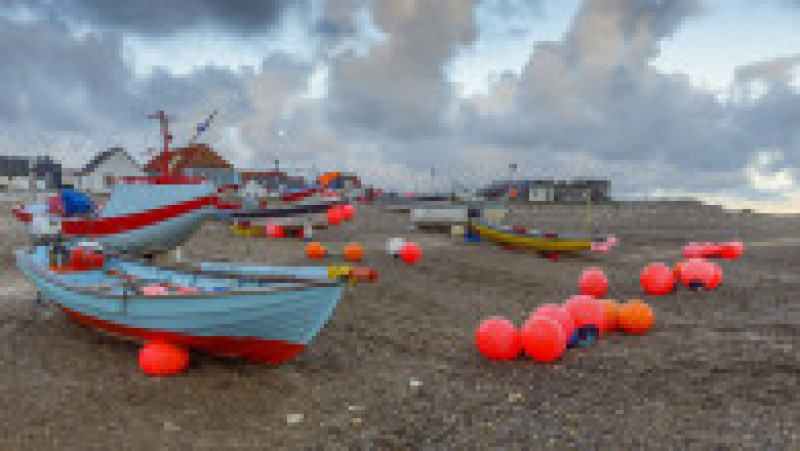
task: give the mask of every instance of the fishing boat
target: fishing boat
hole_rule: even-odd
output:
[[[363,268],[335,267],[287,267],[245,266],[218,263],[158,265],[142,260],[104,253],[100,246],[75,245],[67,259],[64,250],[55,246],[36,246],[15,250],[16,263],[23,273],[33,281],[43,299],[56,305],[74,322],[103,332],[137,341],[166,341],[174,345],[276,365],[294,358],[305,348],[327,322],[343,294],[344,287],[350,282],[374,280],[375,273]]]
[[[548,233],[536,230],[530,230],[520,226],[509,226],[494,224],[482,219],[471,219],[469,226],[470,231],[480,236],[481,239],[501,245],[546,253],[568,253],[586,251],[594,251],[598,249],[603,249],[604,245],[613,246],[617,240],[610,234],[568,234]]]
[[[77,239],[90,238],[101,243],[106,248],[128,254],[140,254],[159,253],[174,248],[187,240],[216,209],[220,189],[198,177],[193,177],[172,173],[169,167],[170,158],[168,120],[163,111],[159,111],[149,118],[159,119],[164,142],[165,166],[162,175],[122,178],[115,184],[107,201],[102,207],[94,207],[85,195],[68,190],[62,190],[59,196],[47,206],[21,206],[14,209],[15,217],[27,225],[30,234],[35,238],[57,234]]]

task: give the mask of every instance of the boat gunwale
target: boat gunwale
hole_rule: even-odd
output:
[[[534,239],[546,241],[577,242],[590,242],[608,239],[613,235],[607,233],[601,234],[582,235],[578,234],[559,234],[554,237],[548,237],[543,233],[539,235],[515,232],[511,229],[505,230],[495,225],[490,224],[484,221],[476,221],[472,220],[469,225],[483,228],[494,233],[508,235],[517,238],[530,239]]]
[[[133,294],[113,294],[108,292],[115,288],[131,286],[130,282],[123,281],[103,286],[84,285],[80,286],[71,285],[37,266],[32,260],[28,252],[30,248],[16,249],[15,253],[23,254],[27,261],[23,260],[19,262],[40,277],[53,284],[68,291],[80,294],[118,300],[153,299],[188,299],[207,298],[234,295],[253,295],[293,291],[301,291],[316,288],[343,286],[342,282],[334,280],[327,281],[296,278],[292,280],[299,283],[283,286],[259,287],[240,287],[233,290],[188,292],[184,294],[151,295]],[[202,271],[195,271],[199,275],[209,275],[209,273],[219,273],[232,275],[231,279],[245,279],[249,281],[259,281],[259,276],[231,273],[223,271]],[[157,266],[162,268],[166,266]]]

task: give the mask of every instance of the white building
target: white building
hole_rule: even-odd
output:
[[[108,193],[115,182],[115,179],[122,177],[142,176],[146,175],[140,165],[122,148],[111,148],[100,153],[93,159],[81,170],[74,175],[73,181],[75,188],[89,192],[98,193]]]

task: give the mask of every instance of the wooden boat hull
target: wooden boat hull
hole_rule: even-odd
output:
[[[64,275],[53,272],[47,267],[46,256],[40,248],[34,251],[23,249],[15,251],[18,266],[34,283],[44,297],[55,303],[73,320],[83,325],[134,340],[149,340],[160,339],[208,352],[237,356],[270,364],[279,364],[292,358],[302,351],[330,318],[343,293],[344,284],[328,279],[328,267],[281,268],[277,267],[249,267],[238,270],[238,274],[257,276],[287,276],[319,281],[307,285],[289,288],[276,285],[275,291],[216,291],[209,289],[200,294],[168,295],[144,295],[116,296],[74,288],[82,283],[108,280],[102,271],[88,271]],[[120,260],[112,263],[122,265],[126,271],[141,277],[154,277],[160,274],[174,274],[160,267]],[[174,277],[182,277],[188,286],[193,275],[176,271]],[[202,282],[217,283],[201,277],[200,282],[195,279],[195,287]],[[201,265],[203,274],[213,270]]]
[[[598,241],[590,237],[578,238],[560,237],[554,238],[530,236],[511,232],[502,231],[484,224],[471,224],[471,228],[480,235],[481,239],[492,242],[496,244],[526,249],[535,251],[565,253],[573,252],[590,251],[592,247],[592,242]]]

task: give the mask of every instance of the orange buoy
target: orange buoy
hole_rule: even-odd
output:
[[[608,280],[600,268],[592,267],[583,271],[579,281],[579,287],[582,294],[600,298],[606,294],[608,286]]]
[[[519,333],[514,325],[508,319],[498,316],[493,316],[482,321],[476,331],[476,343],[480,353],[490,360],[497,361],[511,360],[517,357],[521,350],[521,345]]]
[[[603,320],[599,328],[601,333],[615,332],[619,327],[619,312],[620,306],[614,299],[599,299],[602,309]]]
[[[668,294],[674,289],[675,283],[675,278],[672,271],[668,267],[662,263],[653,263],[644,268],[640,275],[640,284],[647,294],[660,295],[664,295]]]
[[[306,250],[306,254],[308,258],[317,259],[323,258],[325,255],[325,250],[324,246],[320,243],[316,242],[312,242],[307,245]]]
[[[345,247],[344,252],[344,256],[346,260],[355,262],[356,261],[360,261],[362,258],[362,249],[360,245],[352,243]]]
[[[655,320],[655,316],[652,308],[642,301],[637,299],[633,299],[622,305],[619,310],[620,328],[628,333],[635,334],[644,334],[652,328]]]
[[[520,331],[520,340],[526,355],[539,362],[551,362],[560,358],[566,349],[567,343],[567,336],[561,323],[551,318],[543,316],[533,316],[523,325]]]
[[[186,349],[168,343],[158,342],[152,342],[143,346],[139,354],[139,363],[140,367],[147,375],[156,376],[168,376],[177,374],[185,370],[189,362],[189,354]]]

